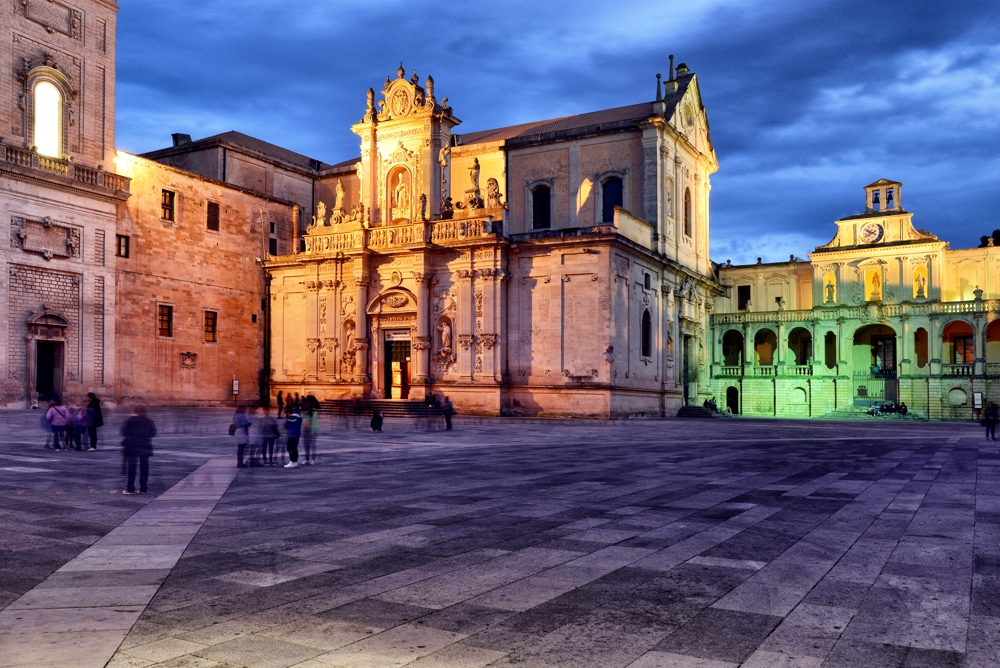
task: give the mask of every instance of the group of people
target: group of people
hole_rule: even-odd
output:
[[[282,465],[275,460],[275,445],[281,435],[277,420],[271,416],[271,408],[257,408],[251,416],[244,407],[237,407],[229,432],[235,437],[237,448],[237,467],[249,467]],[[312,396],[301,401],[300,408],[290,407],[291,413],[286,412],[284,427],[286,434],[286,449],[290,459],[284,468],[295,468],[301,465],[317,465],[315,442],[319,430],[318,403]],[[299,462],[299,442],[303,444],[303,462]]]
[[[885,414],[898,414],[905,417],[908,413],[908,409],[905,402],[896,403],[890,400],[888,401],[871,403],[866,413],[874,417],[878,417]]]
[[[58,451],[74,449],[80,451],[85,449],[89,452],[97,451],[98,429],[104,425],[100,399],[92,392],[87,394],[88,402],[85,406],[65,406],[58,395],[53,396],[42,419],[42,426],[46,434],[45,448]],[[83,443],[84,434],[88,437],[89,447],[84,448]]]

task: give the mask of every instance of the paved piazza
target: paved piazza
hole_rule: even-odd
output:
[[[0,413],[0,608],[0,665],[213,668],[439,666],[793,667],[1000,666],[1000,454],[975,425],[877,421],[840,423],[749,420],[641,420],[621,422],[457,419],[455,432],[412,432],[415,422],[390,420],[380,436],[327,420],[320,442],[319,467],[235,469],[226,411],[151,411],[160,429],[148,496],[124,496],[113,424],[103,430],[106,448],[95,454],[43,451],[37,411]]]

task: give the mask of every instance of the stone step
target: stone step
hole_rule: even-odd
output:
[[[710,418],[714,417],[713,413],[709,410],[701,406],[684,406],[679,411],[676,417],[683,418]]]
[[[442,410],[428,405],[424,402],[399,400],[364,400],[359,404],[363,415],[370,416],[374,410],[381,411],[385,417],[419,418],[439,416],[443,415]],[[357,407],[355,400],[348,400],[330,400],[321,402],[319,412],[342,415],[347,414],[353,414]]]

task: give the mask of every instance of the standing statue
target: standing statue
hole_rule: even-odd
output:
[[[881,281],[877,272],[872,275],[872,289],[870,297],[870,300],[875,301],[881,299]]]
[[[394,204],[393,209],[394,217],[406,217],[406,211],[409,207],[408,196],[408,189],[403,177],[404,175],[402,171],[397,174],[397,178],[393,196]],[[399,216],[395,215],[398,210]]]
[[[926,296],[925,292],[926,280],[924,276],[919,273],[916,278],[916,287],[917,285],[916,296],[918,298],[923,298]]]
[[[835,287],[832,281],[826,285],[826,302],[831,304],[834,300]]]
[[[452,332],[451,327],[447,320],[443,320],[438,328],[440,333],[441,345],[441,349],[449,351],[452,349]]]
[[[317,205],[317,214],[313,218],[313,226],[317,226],[326,225],[327,212],[325,203],[321,200]]]
[[[474,158],[473,166],[470,169],[470,178],[474,189],[478,192],[479,190],[479,177],[481,169],[479,163],[478,158]]]
[[[336,194],[334,210],[339,213],[343,213],[344,209],[344,201],[345,191],[342,179],[338,179],[336,186]]]

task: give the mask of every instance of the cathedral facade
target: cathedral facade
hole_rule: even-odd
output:
[[[432,78],[407,77],[402,66],[377,95],[369,89],[364,116],[352,129],[359,139],[361,157],[321,172],[321,199],[301,241],[300,252],[266,261],[270,306],[270,391],[310,393],[322,398],[424,399],[429,393],[446,394],[460,410],[484,414],[609,416],[674,414],[685,401],[706,394],[709,365],[708,318],[718,288],[708,254],[709,177],[717,168],[696,78],[682,64],[651,102],[559,119],[466,134],[454,132],[460,121],[445,100],[438,101]]]

